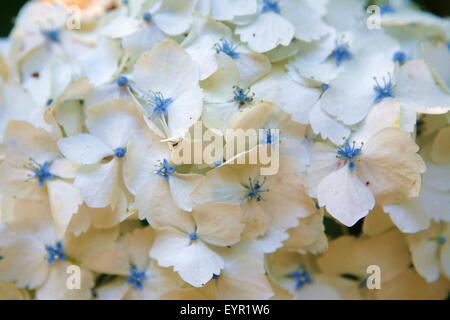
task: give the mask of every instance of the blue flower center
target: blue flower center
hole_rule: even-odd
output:
[[[375,77],[374,79],[376,83],[374,87],[375,97],[374,101],[375,103],[379,103],[383,100],[387,98],[393,98],[395,97],[394,92],[395,86],[392,82],[390,75],[388,81],[386,81],[386,78],[383,78],[383,83],[378,82],[378,81]]]
[[[338,150],[337,153],[337,158],[346,161],[348,161],[348,165],[350,172],[353,172],[355,165],[354,160],[361,154],[362,146],[359,148],[355,147],[355,142],[351,147],[349,143],[345,143],[344,147]]]
[[[127,149],[125,148],[119,147],[114,150],[114,154],[117,158],[121,158],[125,157],[126,153],[127,153]]]
[[[198,236],[196,232],[195,231],[189,234],[189,236],[190,240],[193,241],[197,240],[198,238]]]
[[[149,12],[145,12],[143,15],[143,20],[146,22],[150,22],[152,19],[152,14]]]
[[[45,38],[51,42],[55,43],[59,43],[60,41],[60,31],[57,29],[43,29],[42,28],[41,33]]]
[[[446,239],[445,236],[441,235],[439,235],[436,240],[438,244],[442,246],[443,245],[446,243]]]
[[[330,56],[335,59],[336,65],[339,66],[344,62],[352,59],[354,57],[353,56],[349,49],[349,44],[345,42],[340,42],[342,43],[337,42],[335,48],[332,52]]]
[[[393,57],[393,61],[400,64],[404,64],[406,62],[407,58],[407,56],[405,52],[403,51],[398,51],[396,52],[395,52]]]
[[[127,283],[132,286],[136,289],[142,289],[143,287],[143,283],[146,278],[146,276],[145,272],[138,270],[137,267],[133,266],[131,266],[129,270],[129,275],[127,279]]]
[[[155,173],[160,176],[165,178],[167,181],[169,178],[169,176],[175,172],[175,168],[171,166],[167,160],[165,159],[162,160],[164,161],[158,161],[156,165],[157,169],[156,167]]]
[[[150,96],[151,97],[147,98],[147,102],[152,108],[152,110],[153,114],[162,115],[166,116],[168,112],[168,108],[173,102],[174,101],[170,98],[164,98],[164,96],[159,92],[151,92]]]
[[[261,144],[272,145],[277,143],[279,139],[279,133],[277,129],[263,129],[261,133],[262,133],[261,137],[260,138],[260,142]]]
[[[279,14],[281,11],[279,4],[280,3],[276,0],[263,0],[262,9],[262,13],[273,12]]]
[[[272,144],[273,138],[273,134],[272,136],[271,130],[267,130],[266,132],[265,139],[264,143],[267,144]]]
[[[321,85],[321,87],[322,93],[326,92],[330,87],[328,84],[324,83]]]
[[[116,82],[119,87],[125,87],[128,83],[128,78],[126,76],[122,75],[117,78]]]
[[[394,7],[388,4],[384,4],[380,6],[380,14],[383,15],[389,13],[394,13],[395,11]]]
[[[55,177],[50,171],[50,169],[51,163],[47,161],[42,164],[37,163],[37,162],[32,159],[30,159],[30,164],[25,167],[34,173],[29,177],[32,179],[37,179],[39,187],[43,187],[46,182],[55,178]]]
[[[264,200],[262,193],[271,191],[268,189],[264,189],[264,185],[266,182],[266,177],[264,177],[261,182],[258,177],[258,179],[253,180],[249,177],[249,185],[245,187],[249,190],[246,197],[250,200],[254,199],[258,202]]]
[[[299,290],[305,286],[306,285],[311,284],[313,283],[313,279],[309,272],[304,267],[300,267],[298,270],[290,274],[289,277],[294,279],[296,284],[296,289]]]
[[[250,94],[250,90],[248,89],[246,89],[246,90],[236,86],[234,88],[234,101],[238,103],[240,105],[238,106],[243,106],[247,104],[252,102],[254,97],[254,94]]]
[[[57,241],[54,246],[46,245],[45,248],[47,252],[47,263],[52,264],[59,260],[66,260],[67,258],[64,251],[63,245],[61,241]]]
[[[223,53],[227,55],[234,60],[238,58],[239,58],[239,54],[236,50],[238,47],[238,45],[232,42],[225,39],[222,39],[218,44],[217,42],[214,46],[217,54],[218,53]]]

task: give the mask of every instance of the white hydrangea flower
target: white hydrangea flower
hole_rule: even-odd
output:
[[[0,40],[0,299],[99,299],[104,300],[191,299],[445,299],[450,289],[449,231],[450,211],[450,21],[420,10],[409,0],[393,0],[373,7],[361,0],[35,0],[23,6],[8,37]],[[381,290],[368,290],[370,264],[381,267]],[[81,290],[71,290],[67,284],[69,268],[81,270]],[[236,134],[247,141],[236,141]]]
[[[195,287],[203,286],[215,275],[219,275],[224,267],[224,260],[214,249],[214,247],[226,247],[238,243],[244,226],[241,222],[242,214],[239,206],[231,204],[215,204],[211,203],[197,206],[190,214],[180,211],[167,212],[155,218],[153,223],[159,226],[153,245],[150,251],[150,256],[158,261],[159,265],[163,267],[173,266],[173,270],[177,272],[183,280]]]
[[[420,189],[421,173],[425,172],[425,165],[422,159],[416,153],[419,149],[408,133],[398,129],[399,117],[399,112],[386,105],[382,108],[374,109],[369,115],[359,130],[354,133],[342,147],[337,148],[325,143],[318,142],[312,148],[311,164],[307,174],[309,194],[318,198],[319,206],[326,207],[327,211],[345,225],[352,226],[361,218],[366,216],[375,206],[375,200],[380,204],[386,204],[418,196]]]
[[[307,0],[258,0],[258,10],[256,14],[233,21],[237,24],[236,32],[240,37],[242,42],[247,42],[250,48],[258,52],[265,52],[273,49],[279,45],[288,46],[294,37],[300,40],[307,41],[317,40],[328,33],[330,29],[325,23],[322,18],[326,11],[326,1],[321,1],[315,2]]]
[[[0,166],[2,195],[17,198],[48,199],[49,205],[58,235],[63,236],[72,217],[78,211],[78,207],[83,203],[79,190],[72,183],[77,167],[74,163],[63,158],[57,147],[56,142],[45,130],[36,128],[31,123],[20,121],[11,121],[7,126],[4,139],[5,149],[5,160]]]
[[[167,40],[155,46],[153,50],[141,56],[134,68],[132,76],[134,82],[132,88],[143,109],[144,117],[149,127],[162,137],[174,140],[184,137],[190,127],[200,118],[202,110],[202,92],[199,85],[199,77],[196,66],[188,54],[174,40]]]
[[[139,130],[143,130],[143,125],[135,111],[135,107],[122,100],[116,100],[108,103],[98,105],[87,110],[86,124],[90,133],[84,133],[74,136],[64,138],[58,141],[58,146],[62,154],[69,159],[80,165],[76,173],[74,184],[80,191],[84,201],[89,207],[102,208],[109,206],[118,211],[124,220],[129,214],[128,209],[128,191],[124,185],[122,168],[127,160],[127,146],[134,134],[139,134]]]

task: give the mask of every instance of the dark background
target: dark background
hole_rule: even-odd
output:
[[[13,25],[14,18],[19,10],[26,1],[27,0],[2,0],[0,7],[0,36],[7,36]],[[415,2],[419,4],[423,9],[434,13],[441,16],[450,16],[450,0],[416,0]]]

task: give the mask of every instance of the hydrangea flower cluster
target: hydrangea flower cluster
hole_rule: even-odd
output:
[[[421,11],[408,1],[393,1],[375,6],[360,0],[137,0],[37,1],[30,1],[21,9],[10,36],[0,42],[0,299],[445,299],[450,290],[450,21]],[[264,134],[231,158],[217,158],[213,165],[196,163],[177,164],[174,158],[183,145],[206,145],[208,141],[189,139],[197,123],[223,136],[231,129],[261,129]],[[261,174],[264,164],[233,163],[265,148],[279,156],[279,171],[270,175]]]

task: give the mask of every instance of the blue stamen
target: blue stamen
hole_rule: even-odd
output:
[[[385,4],[380,6],[380,14],[383,15],[389,13],[394,13],[395,11],[394,7],[388,4]]]
[[[290,274],[289,277],[294,279],[296,282],[296,289],[299,290],[305,286],[306,285],[311,284],[313,283],[313,279],[309,272],[305,269],[307,268],[300,267],[298,270]]]
[[[379,103],[383,100],[387,98],[393,98],[395,97],[394,92],[395,86],[392,82],[392,81],[389,74],[389,79],[387,82],[385,78],[383,78],[383,84],[379,83],[375,77],[374,79],[376,83],[374,87],[375,97],[374,101],[375,103]]]
[[[352,171],[354,170],[356,165],[355,166],[354,160],[361,154],[362,146],[362,144],[360,148],[356,148],[354,142],[352,146],[347,142],[346,142],[343,148],[339,149],[337,152],[337,158],[346,161],[348,161],[348,165],[350,172],[354,172]]]
[[[148,105],[152,107],[152,112],[153,114],[162,115],[166,116],[168,112],[168,108],[173,101],[171,98],[164,98],[164,96],[159,92],[151,92],[150,96],[147,99],[147,101]]]
[[[324,83],[321,85],[321,88],[322,92],[326,92],[329,88],[330,86],[328,84]]]
[[[349,50],[349,45],[350,44],[342,42],[344,43],[336,43],[336,47],[335,48],[332,52],[330,56],[334,58],[336,62],[336,65],[339,66],[345,61],[351,60],[353,57],[352,53]]]
[[[239,58],[239,53],[235,50],[237,49],[239,45],[225,39],[222,39],[220,43],[216,43],[214,46],[216,51],[216,53],[223,53],[227,55],[234,60],[238,58]]]
[[[119,147],[114,150],[114,154],[117,158],[121,158],[125,157],[126,153],[127,153],[127,149],[125,148],[123,148]]]
[[[145,12],[143,15],[143,20],[146,22],[150,22],[152,19],[152,14],[149,12]]]
[[[198,238],[198,236],[196,232],[195,231],[189,234],[189,236],[190,240],[193,241],[197,240]]]
[[[261,183],[258,179],[254,180],[253,182],[251,178],[249,178],[249,185],[245,187],[249,190],[246,197],[250,200],[254,199],[258,202],[262,201],[264,199],[261,194],[261,193],[265,192],[269,192],[271,190],[266,189],[262,189],[266,181],[266,177],[264,177]]]
[[[125,87],[128,83],[128,78],[126,76],[122,75],[117,78],[116,82],[119,87]]]
[[[279,131],[276,129],[263,129],[262,134],[262,135],[260,138],[261,144],[272,145],[276,144],[279,140]]]
[[[443,245],[446,243],[446,239],[445,236],[441,235],[439,235],[436,240],[438,244],[442,246]]]
[[[279,14],[281,11],[279,4],[277,0],[263,0],[262,13],[273,12]]]
[[[37,179],[39,187],[40,187],[44,186],[45,182],[54,179],[55,177],[50,171],[50,169],[51,163],[47,161],[42,164],[42,165],[38,163],[32,159],[30,159],[31,163],[27,166],[25,167],[34,173],[31,177],[31,179]]]
[[[244,106],[244,105],[252,102],[254,97],[254,93],[253,95],[250,94],[250,90],[248,89],[246,90],[236,86],[234,88],[234,101],[236,101],[241,107]]]
[[[156,166],[157,166],[157,168],[155,172],[158,175],[165,178],[167,181],[169,178],[169,176],[175,172],[175,168],[171,166],[170,166],[169,162],[165,159],[162,160],[164,161],[159,161]]]
[[[52,264],[59,260],[66,260],[67,258],[64,251],[63,245],[61,241],[57,241],[54,246],[46,245],[45,248],[47,252],[47,263]]]
[[[42,29],[41,32],[42,35],[51,42],[55,43],[59,43],[60,41],[60,31],[57,29]]]
[[[313,203],[315,204],[315,208],[318,210],[320,210],[320,207],[318,202],[316,201]]]
[[[393,57],[393,61],[400,64],[404,64],[406,61],[407,60],[407,56],[405,52],[401,51],[396,51],[398,52],[395,52]]]
[[[49,106],[53,103],[54,100],[50,98],[50,99],[47,100],[46,105]]]
[[[269,129],[267,130],[266,131],[265,139],[264,143],[267,144],[272,144],[273,138],[273,136],[270,129]]]
[[[220,274],[217,275],[215,274],[214,273],[212,278],[214,279],[218,279],[220,276]]]
[[[133,266],[131,266],[129,270],[129,275],[127,279],[127,283],[130,285],[131,285],[136,289],[142,289],[143,287],[143,282],[146,278],[146,273],[138,270],[137,267]]]

